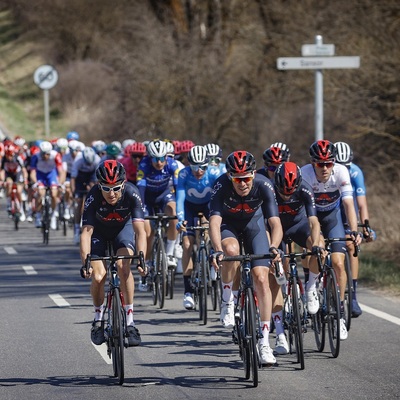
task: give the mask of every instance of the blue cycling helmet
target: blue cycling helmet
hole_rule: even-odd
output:
[[[71,131],[67,133],[66,137],[68,141],[73,140],[78,140],[80,139],[80,135],[75,131]]]

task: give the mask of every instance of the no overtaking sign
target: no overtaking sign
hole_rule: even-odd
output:
[[[53,88],[56,84],[58,80],[58,74],[54,67],[50,65],[43,65],[39,67],[35,70],[34,77],[34,81],[36,85],[40,88],[44,90],[47,90]]]

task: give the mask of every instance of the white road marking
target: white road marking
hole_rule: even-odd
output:
[[[398,325],[400,325],[400,318],[398,318],[386,313],[367,306],[363,304],[359,303],[360,306],[362,310],[366,312],[371,314],[388,321]]]
[[[32,267],[34,266],[22,266],[22,267],[27,275],[36,275],[39,273]]]
[[[49,293],[49,297],[54,301],[57,306],[62,307],[67,307],[71,305],[61,296],[62,295],[56,294],[50,295]]]
[[[13,247],[9,246],[5,246],[4,249],[7,253],[11,255],[12,254],[17,254],[17,252]]]
[[[107,364],[112,364],[112,359],[108,356],[107,351],[107,346],[104,342],[102,345],[96,345],[92,343],[92,344],[94,347],[99,353]]]

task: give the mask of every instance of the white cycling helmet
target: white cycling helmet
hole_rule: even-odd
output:
[[[222,151],[219,145],[211,143],[210,143],[205,146],[207,153],[208,156],[211,157],[221,157],[222,155]]]
[[[101,140],[97,140],[92,142],[92,146],[95,151],[97,154],[101,152],[105,151],[106,147],[107,146],[105,142]]]
[[[288,146],[284,143],[280,142],[276,142],[276,143],[271,144],[270,148],[275,147],[282,149],[284,151],[288,151],[286,152],[290,153]]]
[[[95,162],[96,154],[93,148],[89,147],[85,147],[85,148],[82,153],[83,158],[86,163],[90,165],[91,165]]]
[[[48,141],[44,141],[40,143],[39,148],[41,153],[49,153],[51,152],[53,148],[52,144]]]
[[[124,140],[123,140],[122,144],[122,148],[124,151],[127,147],[128,146],[137,142],[133,139],[126,139]]]
[[[56,144],[59,149],[64,149],[64,150],[68,148],[68,140],[65,138],[60,138],[58,139]]]
[[[117,146],[121,153],[122,147],[122,146],[121,142],[117,141],[112,141],[111,144]]]
[[[173,143],[169,141],[165,142],[166,144],[166,151],[167,149],[166,153],[167,155],[174,156],[175,153],[175,149]]]
[[[71,151],[80,151],[80,142],[76,140],[71,140],[68,142],[68,146],[70,150]]]
[[[336,161],[341,164],[348,165],[352,162],[353,158],[353,153],[350,147],[347,143],[343,142],[336,142],[335,145],[337,154],[336,155]]]
[[[150,142],[147,147],[147,151],[150,157],[157,157],[155,158],[161,157],[165,157],[167,153],[167,149],[166,142],[157,139]]]
[[[193,146],[189,152],[188,156],[188,160],[191,165],[204,165],[208,163],[207,151],[205,147],[206,146],[196,145],[194,146]]]

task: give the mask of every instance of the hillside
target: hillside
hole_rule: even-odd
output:
[[[33,71],[41,62],[56,66],[60,77],[58,85],[51,90],[52,132],[55,137],[70,129],[77,129],[87,142],[98,137],[109,140],[131,137],[140,140],[161,136],[173,139],[191,138],[198,143],[217,141],[227,152],[244,147],[261,158],[262,151],[276,139],[290,144],[293,160],[301,164],[308,161],[307,149],[314,139],[314,75],[312,71],[277,71],[276,58],[300,56],[302,43],[314,43],[316,34],[321,34],[325,43],[335,43],[336,55],[361,56],[361,68],[357,70],[324,70],[324,137],[333,141],[346,140],[354,149],[356,163],[362,167],[366,176],[372,226],[377,229],[379,241],[365,248],[376,251],[384,244],[386,257],[395,258],[399,252],[394,244],[400,241],[397,225],[400,208],[395,199],[398,193],[400,134],[399,80],[398,65],[400,58],[400,2],[393,0],[367,0],[322,2],[314,0],[282,0],[278,1],[256,0],[226,1],[204,0],[135,1],[79,0],[4,0],[0,2],[3,19],[0,27],[1,53],[0,121],[10,133],[19,133],[22,125],[27,135],[38,137],[43,136],[41,93],[32,82]]]

